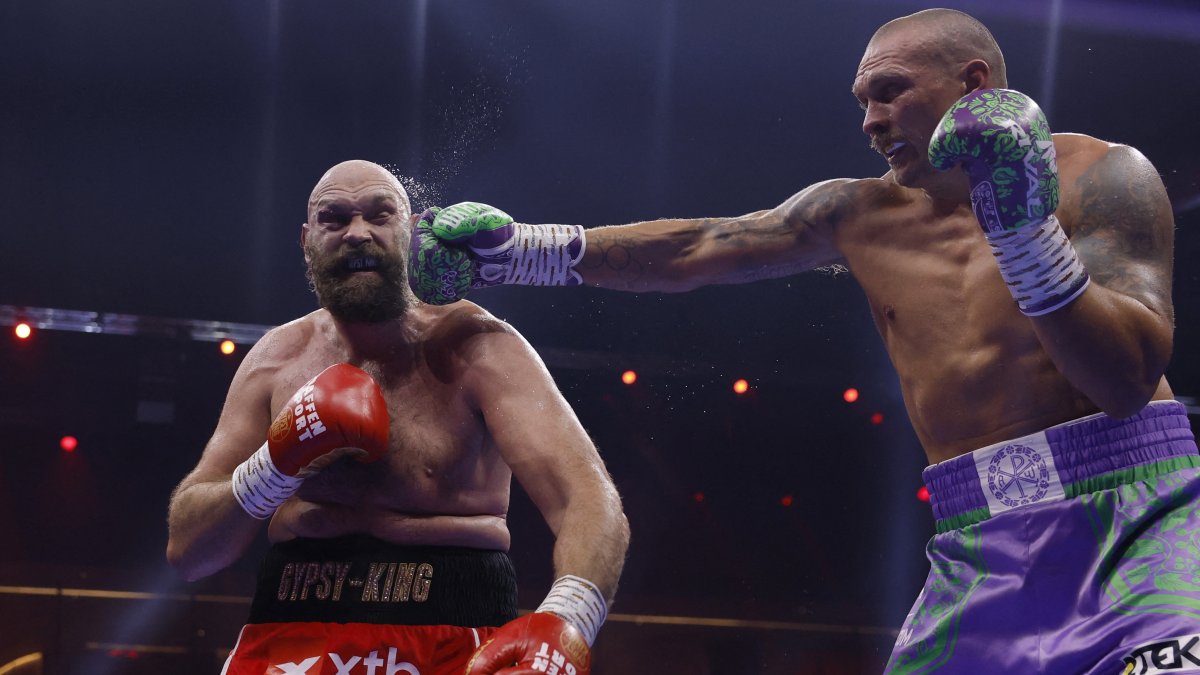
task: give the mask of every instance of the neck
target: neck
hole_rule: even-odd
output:
[[[340,319],[325,311],[329,321],[329,337],[346,353],[348,361],[391,361],[412,359],[413,347],[418,340],[418,331],[410,311],[398,317],[380,322],[353,322]]]
[[[966,173],[960,169],[954,169],[949,171],[935,173],[921,188],[935,201],[949,207],[970,206],[970,184]]]

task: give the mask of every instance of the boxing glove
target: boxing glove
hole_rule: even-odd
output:
[[[234,496],[246,512],[258,519],[266,519],[296,491],[305,478],[345,455],[353,455],[358,461],[371,462],[382,457],[388,449],[389,417],[381,390],[372,378],[359,368],[343,363],[326,368],[299,389],[275,418],[269,429],[267,440],[254,455],[237,467],[232,478]]]
[[[1037,104],[1021,92],[1003,89],[980,89],[966,95],[947,110],[933,136],[927,153],[932,165],[942,171],[962,166],[970,181],[972,210],[995,254],[1002,275],[1021,311],[1033,317],[1063,307],[1084,292],[1090,280],[1088,275],[1054,214],[1059,202],[1059,186],[1054,143],[1046,119]]]
[[[496,673],[545,673],[549,675],[587,675],[590,671],[590,648],[607,614],[607,603],[595,585],[582,578],[567,575],[556,581],[546,599],[536,611],[501,626],[473,656],[467,667],[466,675],[492,675]]]
[[[424,302],[441,305],[460,300],[470,289],[505,284],[538,285],[579,285],[583,280],[573,268],[583,257],[585,242],[582,226],[554,225],[532,225],[515,223],[509,215],[491,206],[473,202],[462,202],[442,209],[431,209],[422,214],[412,233],[409,263],[409,281],[414,293]]]

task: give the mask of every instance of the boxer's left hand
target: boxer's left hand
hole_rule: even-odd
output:
[[[1036,103],[1022,93],[1004,89],[982,89],[964,96],[947,111],[931,139],[928,154],[932,166],[943,171],[962,165],[970,180],[972,210],[994,252],[1000,273],[1022,313],[1031,316],[1045,315],[1069,304],[1086,290],[1091,279],[1054,214],[1059,202],[1059,185],[1054,142],[1046,120]]]
[[[548,675],[585,675],[590,673],[590,650],[582,633],[573,625],[557,615],[545,612],[533,612],[510,622],[499,628],[472,658],[467,667],[466,675],[515,675],[541,673]]]
[[[411,289],[422,302],[435,305],[444,305],[463,299],[472,287],[475,264],[466,248],[445,244],[434,232],[434,222],[442,209],[434,207],[423,211],[414,227],[410,242],[410,252],[408,264],[408,278]]]
[[[943,117],[931,140],[928,155],[933,167],[946,171],[961,164],[969,176],[973,211],[985,233],[994,234],[1045,221],[1054,213],[1059,201],[1059,185],[1054,145],[1048,124],[1041,110],[1033,100],[1020,92],[1004,89],[981,89],[969,93],[952,106]]]

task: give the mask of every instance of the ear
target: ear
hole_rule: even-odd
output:
[[[307,222],[301,224],[300,239],[300,243],[302,250],[304,253],[304,259],[307,264],[311,263],[311,257],[307,250],[306,244],[307,234],[309,230],[309,226]]]
[[[963,95],[970,93],[977,90],[990,88],[990,67],[984,60],[976,59],[967,63],[963,68],[960,76],[963,86]]]

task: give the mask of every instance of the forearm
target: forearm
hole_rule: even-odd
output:
[[[571,575],[587,579],[598,587],[610,604],[614,599],[629,543],[630,535],[628,523],[615,489],[608,489],[590,497],[575,498],[565,512],[558,527],[554,553],[555,577]]]
[[[245,552],[259,531],[262,522],[248,515],[234,498],[230,480],[190,484],[176,492],[169,507],[169,539],[167,549],[168,562],[186,579],[191,581],[213,574],[234,562]]]
[[[583,278],[585,284],[614,290],[637,291],[682,292],[707,283],[703,276],[688,274],[688,256],[700,250],[706,228],[714,221],[697,219],[693,220],[657,220],[625,225],[600,227],[586,230],[586,246],[583,259],[576,268]]]
[[[1159,315],[1135,299],[1094,283],[1076,301],[1056,311],[1032,319],[1039,340],[1061,373],[1104,412],[1116,417],[1127,417],[1137,412],[1150,400],[1158,386],[1170,357],[1172,347],[1171,318]]]

